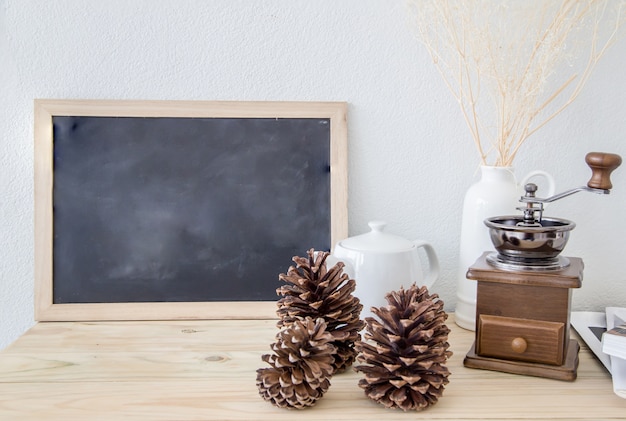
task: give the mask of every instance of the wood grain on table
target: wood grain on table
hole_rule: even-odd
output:
[[[361,374],[351,371],[333,376],[330,389],[315,406],[304,410],[279,409],[261,399],[255,383],[256,369],[268,366],[261,361],[261,355],[269,352],[277,330],[274,320],[234,320],[119,322],[41,322],[0,353],[0,420],[245,420],[407,420],[423,419],[446,420],[617,420],[626,418],[626,401],[613,394],[611,377],[582,342],[577,381],[568,382],[465,368],[461,362],[474,341],[474,333],[458,328],[451,316],[447,323],[451,330],[449,341],[454,354],[447,364],[452,373],[442,399],[426,411],[405,413],[398,410],[389,410],[367,399],[357,384]]]

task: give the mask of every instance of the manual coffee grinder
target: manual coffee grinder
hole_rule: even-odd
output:
[[[537,185],[530,183],[525,186],[525,195],[520,198],[522,215],[493,217],[485,220],[496,252],[485,252],[467,271],[467,279],[477,280],[477,296],[475,342],[463,361],[466,367],[491,370],[571,381],[575,379],[577,374],[579,343],[574,339],[570,339],[570,309],[572,288],[578,288],[582,285],[583,263],[581,258],[560,256],[576,223],[565,219],[543,217],[543,204],[555,201],[583,190],[607,195],[612,187],[610,173],[622,163],[620,155],[601,153],[588,153],[585,159],[592,171],[592,177],[586,186],[575,188],[546,199],[536,197]]]

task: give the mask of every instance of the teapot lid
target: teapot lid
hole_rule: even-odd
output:
[[[367,233],[348,238],[339,242],[340,246],[349,249],[359,251],[392,252],[398,252],[407,251],[414,248],[414,243],[402,237],[395,235],[382,232],[387,224],[385,221],[372,221],[368,223],[371,231]]]

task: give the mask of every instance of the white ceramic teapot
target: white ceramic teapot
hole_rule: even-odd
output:
[[[402,285],[405,289],[415,283],[419,286],[431,287],[439,275],[439,262],[433,247],[424,241],[411,241],[395,235],[382,232],[387,222],[379,221],[373,221],[368,224],[371,229],[368,233],[348,238],[338,242],[335,246],[333,254],[334,260],[342,261],[346,265],[344,269],[347,274],[356,281],[356,289],[354,295],[358,297],[363,305],[361,319],[373,315],[370,310],[372,306],[380,307],[388,304],[384,296],[391,291],[398,290]],[[419,248],[424,249],[428,263],[428,271],[424,272],[420,260]]]

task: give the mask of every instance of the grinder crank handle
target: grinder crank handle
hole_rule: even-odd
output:
[[[521,203],[550,203],[581,191],[587,191],[600,194],[609,194],[612,187],[610,176],[611,172],[621,165],[622,159],[618,154],[591,152],[586,155],[585,160],[592,171],[592,176],[586,186],[581,186],[558,194],[547,198],[538,198],[534,196],[534,191],[536,190],[536,186],[529,184],[526,185],[527,194],[519,199]],[[522,211],[527,208],[521,208]]]
[[[584,159],[592,171],[592,176],[586,186],[593,189],[609,190],[613,187],[610,178],[611,172],[621,165],[622,159],[620,155],[609,153],[589,152]]]

